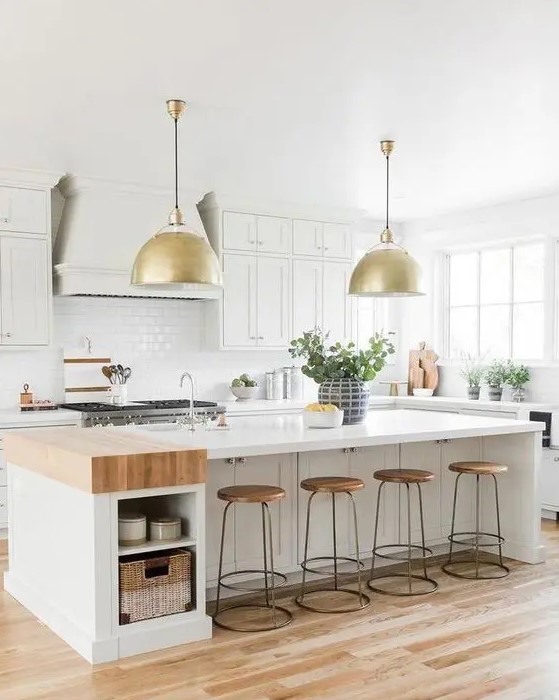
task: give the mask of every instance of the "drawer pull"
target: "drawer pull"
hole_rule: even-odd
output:
[[[559,462],[559,457],[554,457],[553,461],[555,462]]]

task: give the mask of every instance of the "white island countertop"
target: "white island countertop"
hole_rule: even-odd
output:
[[[304,428],[301,415],[234,417],[229,417],[230,430],[206,430],[200,427],[193,432],[166,424],[107,429],[137,432],[156,441],[169,445],[207,450],[208,459],[301,452],[349,447],[360,447],[455,438],[540,432],[545,426],[541,423],[517,420],[409,410],[378,410],[369,414],[364,423],[333,429],[314,429]]]

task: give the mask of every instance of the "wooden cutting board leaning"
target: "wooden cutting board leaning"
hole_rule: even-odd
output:
[[[439,379],[438,368],[436,363],[440,357],[432,350],[427,348],[425,341],[418,343],[418,349],[411,349],[409,355],[408,390],[408,395],[413,395],[413,388],[423,388],[435,390],[437,388]]]

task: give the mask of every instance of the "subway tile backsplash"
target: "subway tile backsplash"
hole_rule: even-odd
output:
[[[50,348],[3,349],[0,355],[0,409],[16,406],[23,383],[29,383],[37,398],[51,398],[57,401],[64,400],[64,385],[63,356],[82,356],[87,354],[87,337],[91,342],[92,356],[105,356],[132,368],[133,375],[129,383],[129,399],[180,396],[179,377],[183,371],[191,371],[195,375],[197,397],[212,400],[234,399],[228,388],[231,378],[243,372],[254,374],[263,389],[263,372],[292,362],[286,351],[208,351],[204,346],[205,316],[216,311],[203,301],[87,297],[55,297],[54,302],[53,342]],[[308,386],[308,395],[312,397],[315,388]],[[99,369],[100,384],[105,382]]]

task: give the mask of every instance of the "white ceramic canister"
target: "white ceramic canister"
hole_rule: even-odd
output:
[[[160,541],[170,541],[178,539],[181,537],[181,520],[177,517],[159,517],[151,519],[149,523],[150,529],[150,540],[155,542]]]
[[[118,534],[119,544],[123,546],[132,546],[142,544],[146,542],[146,516],[138,513],[119,514],[118,523]]]

